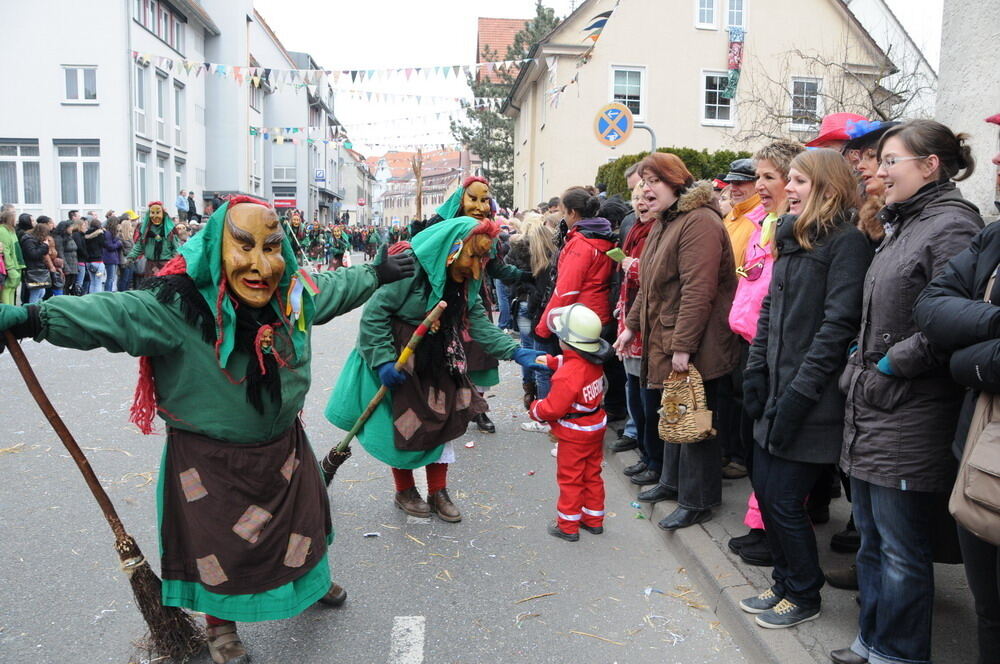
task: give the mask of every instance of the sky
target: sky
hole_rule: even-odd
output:
[[[429,65],[472,65],[476,60],[477,17],[530,18],[535,15],[535,0],[428,0],[420,3],[409,0],[337,0],[319,3],[315,0],[255,0],[255,6],[288,50],[309,52],[324,69],[339,70],[419,67]],[[459,119],[463,115],[455,98],[471,95],[463,77],[441,80],[437,77],[428,78],[394,76],[389,79],[356,84],[342,78],[335,89],[422,95],[421,104],[413,97],[403,101],[375,103],[349,93],[336,95],[335,113],[360,151],[367,156],[381,154],[387,149],[376,144],[454,143],[447,126],[450,115]],[[940,21],[943,0],[886,0],[935,69],[940,48]],[[566,17],[582,0],[543,0],[560,17]],[[432,95],[449,99],[429,100]],[[762,7],[765,3],[759,2],[751,6]]]

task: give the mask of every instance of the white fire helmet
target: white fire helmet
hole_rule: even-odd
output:
[[[581,303],[575,303],[564,307],[554,309],[549,312],[546,321],[547,327],[561,340],[575,349],[589,353],[596,353],[601,352],[609,348],[609,343],[600,338],[602,326],[599,316],[593,311]]]

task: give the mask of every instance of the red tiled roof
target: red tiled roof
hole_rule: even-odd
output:
[[[393,151],[381,156],[369,157],[367,160],[373,173],[377,172],[378,162],[384,158],[389,169],[391,178],[407,180],[413,177],[411,160],[415,156],[416,152],[407,152]],[[461,169],[461,152],[456,150],[435,150],[422,153],[424,175],[429,175],[446,169]]]
[[[507,49],[513,44],[515,35],[526,26],[528,19],[512,19],[479,17],[478,22],[478,31],[476,53],[476,62],[483,62],[482,55],[484,47],[488,46],[495,55],[495,59],[500,60],[506,59]],[[478,74],[485,77],[491,82],[500,82],[498,75],[492,72]],[[517,70],[513,69],[508,71],[512,76],[517,77]]]

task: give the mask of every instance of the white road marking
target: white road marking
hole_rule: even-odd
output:
[[[424,660],[425,625],[426,621],[424,616],[399,616],[394,618],[391,637],[389,664],[422,664]]]

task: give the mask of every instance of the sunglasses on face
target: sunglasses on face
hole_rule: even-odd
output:
[[[754,245],[755,254],[752,258],[736,269],[737,275],[749,281],[756,281],[762,276],[766,262],[766,252],[758,245]]]

